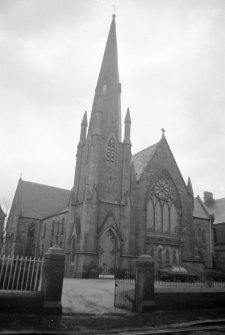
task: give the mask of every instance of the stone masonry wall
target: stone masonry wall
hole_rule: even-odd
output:
[[[20,217],[18,221],[18,233],[16,239],[16,250],[15,254],[17,255],[26,256],[36,256],[38,252],[38,238],[40,226],[40,220],[31,218]]]
[[[162,139],[158,146],[154,155],[150,162],[144,170],[137,186],[136,215],[136,226],[137,248],[137,253],[140,254],[144,253],[144,249],[146,237],[146,197],[149,185],[156,177],[160,175],[163,170],[165,170],[171,178],[179,195],[181,207],[181,216],[180,229],[178,233],[179,238],[183,245],[181,252],[181,258],[192,258],[193,256],[192,240],[193,234],[193,197],[188,194],[186,186],[184,182],[174,159],[166,141]]]
[[[66,227],[67,219],[67,211],[65,211],[61,213],[51,217],[47,218],[42,221],[39,236],[40,246],[39,244],[40,251],[40,255],[43,256],[45,252],[47,252],[48,248],[49,248],[56,244],[57,240],[56,236],[58,235],[58,246],[64,249],[65,247],[65,238],[67,226]]]

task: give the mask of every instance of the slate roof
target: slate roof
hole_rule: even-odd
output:
[[[205,219],[209,219],[209,214],[204,205],[202,201],[199,196],[198,196],[194,198],[194,206],[193,217],[195,217]]]
[[[135,170],[137,179],[139,179],[145,168],[149,162],[152,158],[154,154],[159,143],[159,142],[137,153],[132,156],[132,161],[134,165]]]
[[[21,198],[21,204],[22,216],[26,217],[39,218],[43,218],[55,214],[69,206],[68,205],[70,196],[70,191],[68,190],[41,184],[20,180],[19,185],[19,190]]]
[[[210,214],[214,214],[215,217],[214,224],[223,223],[225,223],[225,198],[220,198],[222,199],[216,199],[218,200],[213,199],[210,203],[206,203],[205,206]]]

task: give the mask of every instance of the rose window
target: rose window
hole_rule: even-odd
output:
[[[156,181],[154,185],[155,190],[155,194],[158,198],[162,199],[166,199],[168,198],[170,193],[170,189],[168,183],[162,178],[161,178],[157,180]]]

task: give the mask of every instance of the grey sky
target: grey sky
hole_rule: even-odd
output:
[[[185,181],[190,174],[195,195],[200,194],[205,190],[213,191],[216,198],[225,197],[225,135],[225,115],[224,111],[225,99],[225,0],[122,0],[118,1],[76,0],[0,0],[0,102],[1,124],[0,140],[1,146],[0,197],[11,201],[21,172],[22,179],[70,189],[73,183],[76,151],[79,135],[81,119],[85,110],[90,114],[94,92],[113,11],[112,4],[117,5],[117,30],[120,78],[122,85],[122,118],[129,105],[132,119],[132,152],[134,153],[151,145],[160,139],[162,126],[166,129],[166,136]]]

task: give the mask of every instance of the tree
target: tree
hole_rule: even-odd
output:
[[[5,198],[2,198],[0,201],[0,252],[2,251],[5,239],[6,229],[6,225],[8,218],[10,210],[10,201]]]

